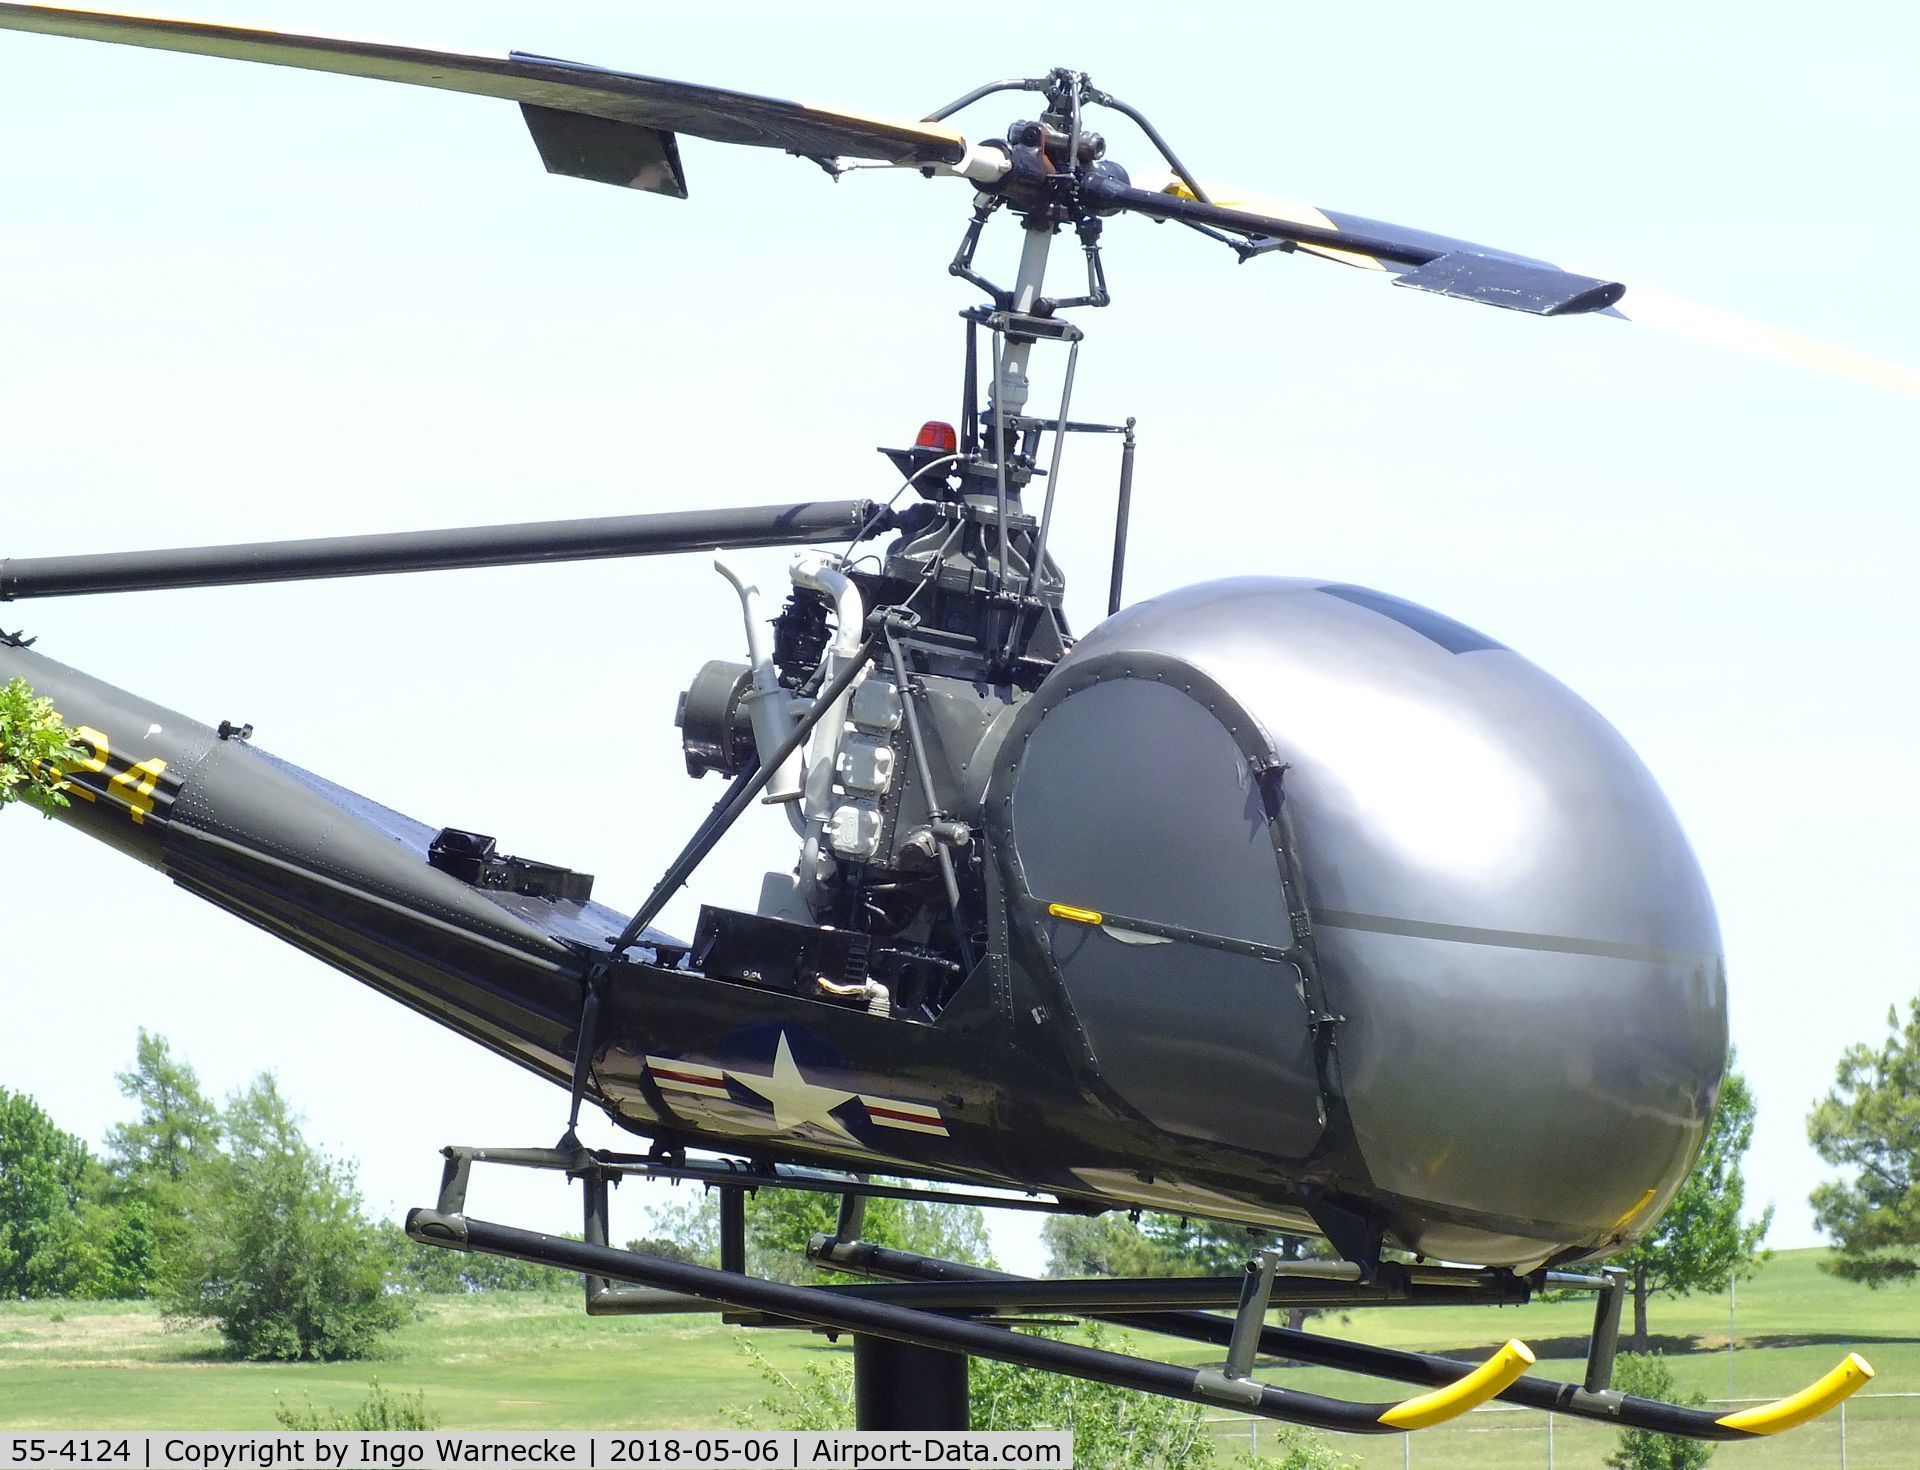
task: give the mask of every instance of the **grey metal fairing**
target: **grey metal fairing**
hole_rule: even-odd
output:
[[[1387,1225],[1402,1244],[1430,1255],[1492,1263],[1533,1263],[1550,1255],[1602,1248],[1650,1229],[1697,1152],[1725,1067],[1725,991],[1718,929],[1702,875],[1669,806],[1623,738],[1583,701],[1510,649],[1415,605],[1361,589],[1304,580],[1252,578],[1194,586],[1136,605],[1092,630],[1048,680],[1069,680],[1081,664],[1137,654],[1191,667],[1252,716],[1283,777],[1326,1005],[1338,1017],[1329,1079],[1373,1186],[1390,1197]],[[1133,851],[1108,851],[1115,878],[1155,858],[1151,826]],[[1274,1060],[1275,1085],[1295,1077],[1292,1056]],[[1264,920],[1250,911],[1235,921],[1250,936]],[[1089,891],[1068,899],[1098,909],[1102,895]],[[1285,1011],[1293,986],[1280,984],[1273,999]],[[1194,1070],[1214,1060],[1196,1047]]]

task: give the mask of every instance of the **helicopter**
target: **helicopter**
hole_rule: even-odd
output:
[[[916,123],[898,123],[538,57],[495,58],[7,3],[0,26],[376,77],[517,101],[548,171],[678,198],[688,193],[678,134],[961,179],[973,198],[948,270],[986,297],[967,316],[961,416],[891,451],[900,497],[0,563],[0,600],[777,546],[805,546],[772,597],[724,558],[747,657],[708,662],[679,700],[687,774],[724,778],[722,796],[633,914],[595,904],[588,875],[502,852],[485,832],[417,822],[266,754],[244,726],[204,724],[6,640],[0,670],[52,698],[83,745],[68,820],[217,905],[567,1090],[568,1129],[551,1150],[450,1149],[439,1204],[409,1219],[415,1239],[580,1270],[592,1311],[660,1311],[701,1303],[851,1332],[877,1378],[912,1372],[939,1385],[891,1411],[877,1390],[862,1420],[952,1418],[954,1363],[990,1355],[1341,1430],[1417,1429],[1495,1395],[1592,1418],[1720,1439],[1790,1428],[1855,1390],[1871,1371],[1856,1357],[1795,1401],[1723,1416],[1623,1397],[1608,1388],[1619,1282],[1577,1272],[1653,1226],[1695,1155],[1725,1066],[1725,982],[1711,900],[1681,829],[1640,761],[1594,711],[1510,649],[1440,614],[1364,586],[1271,578],[1216,582],[1122,607],[1133,427],[1071,417],[1080,314],[1106,305],[1105,229],[1127,214],[1192,227],[1247,259],[1285,251],[1382,272],[1401,286],[1546,317],[1614,311],[1626,288],[1531,258],[1331,211],[1211,197],[1141,114],[1069,69],[984,85]],[[1202,1282],[1027,1282],[879,1251],[857,1239],[862,1199],[1010,1187],[1065,1210],[1165,1208],[1254,1228],[1323,1234],[1341,1259],[1317,1268],[1256,1252],[1244,1277]],[[1270,1305],[1522,1300],[1550,1284],[1597,1292],[1595,1345],[1582,1386],[1533,1380],[1517,1343],[1480,1368],[1265,1327]],[[1075,434],[1123,441],[1108,620],[1076,639],[1049,544],[1063,450]],[[629,1175],[705,1180],[723,1191],[723,1269],[717,1273],[607,1248],[607,1185]],[[744,1277],[738,1231],[743,1190],[808,1187],[843,1197],[842,1228],[810,1254],[882,1287],[789,1288]],[[686,940],[653,922],[755,802],[786,813],[794,835],[752,910],[706,905]],[[1108,1317],[1221,1342],[1227,1365],[1203,1373],[1005,1334],[982,1315],[1040,1311]],[[465,1185],[475,1163],[554,1169],[582,1180],[587,1240],[569,1243],[468,1217]],[[1433,1386],[1412,1401],[1359,1406],[1255,1383],[1255,1348]],[[1160,151],[1169,179],[1140,186],[1087,123],[1097,107],[1131,118]],[[1002,138],[971,141],[946,119],[1002,91],[1040,99]],[[1606,987],[1611,1025],[1568,1036],[1538,995]],[[1417,831],[1393,798],[1413,778],[1449,783],[1459,819]],[[631,1157],[581,1148],[574,1127],[589,1102],[653,1147]],[[1002,286],[976,263],[991,226],[1021,230],[1019,273]],[[1029,402],[1029,363],[1043,350],[1068,360],[1056,409]],[[1048,265],[1070,234],[1082,257],[1069,296],[1046,295]]]

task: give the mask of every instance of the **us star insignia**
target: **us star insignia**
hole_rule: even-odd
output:
[[[787,1034],[783,1030],[777,1041],[769,1072],[720,1067],[683,1058],[647,1056],[646,1065],[652,1080],[673,1105],[674,1110],[711,1120],[716,1126],[772,1134],[810,1136],[863,1149],[870,1147],[847,1129],[846,1121],[863,1121],[875,1127],[936,1137],[950,1136],[939,1108],[927,1104],[856,1092],[811,1081],[794,1059]]]

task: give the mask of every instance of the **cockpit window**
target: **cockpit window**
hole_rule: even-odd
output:
[[[1409,601],[1352,585],[1333,584],[1320,587],[1320,591],[1386,616],[1455,654],[1485,650],[1504,650],[1506,646],[1463,624]]]

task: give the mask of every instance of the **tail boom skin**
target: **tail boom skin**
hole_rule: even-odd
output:
[[[54,702],[83,754],[68,771],[66,822],[172,878],[176,883],[516,1062],[557,1081],[570,1072],[569,1038],[579,990],[563,935],[594,932],[619,918],[604,910],[544,915],[545,925],[426,864],[432,830],[206,725],[16,645],[0,647],[0,680],[17,677]]]

